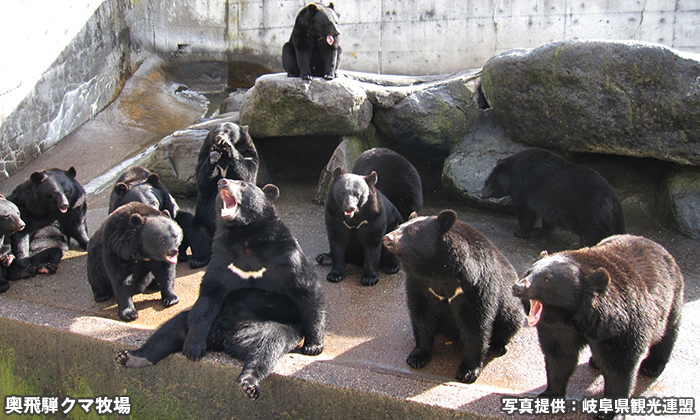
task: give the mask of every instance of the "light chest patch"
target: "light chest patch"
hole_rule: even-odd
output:
[[[245,271],[236,266],[232,262],[227,268],[233,273],[245,280],[262,278],[265,272],[266,272],[266,268],[264,267],[259,270],[255,271]]]

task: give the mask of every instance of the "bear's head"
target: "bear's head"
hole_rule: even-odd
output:
[[[171,218],[169,213],[167,210],[153,215],[145,215],[138,212],[132,213],[129,219],[129,225],[138,235],[140,239],[140,244],[139,255],[145,259],[160,261],[165,261],[172,264],[176,264],[178,256],[178,248],[182,240],[182,229]]]
[[[110,202],[110,207],[115,209],[120,206],[132,202],[141,202],[159,211],[164,201],[164,192],[158,173],[151,173],[145,180],[131,185],[125,182],[120,182],[115,185]]]
[[[215,165],[221,160],[229,161],[238,157],[239,153],[235,146],[244,139],[249,138],[248,130],[248,126],[242,126],[229,122],[226,122],[213,126],[210,130],[207,141],[210,145],[208,151],[209,161],[211,165]]]
[[[343,172],[342,168],[338,167],[333,171],[333,178],[329,190],[327,202],[336,204],[347,219],[351,219],[369,202],[372,195],[376,195],[375,185],[378,179],[377,172],[373,172],[366,176]]]
[[[33,172],[30,177],[34,192],[39,201],[36,207],[42,207],[51,212],[58,211],[65,214],[69,209],[71,205],[70,200],[73,194],[74,184],[76,173],[75,167],[71,167],[66,171],[55,169],[51,169],[40,172]]]
[[[26,225],[21,218],[20,211],[16,205],[0,194],[0,236],[3,236],[11,234],[17,231],[23,230]]]
[[[513,287],[513,295],[521,299],[528,310],[528,325],[535,326],[546,314],[548,308],[555,308],[574,313],[580,306],[589,304],[594,294],[604,292],[610,281],[609,272],[604,268],[591,269],[584,267],[567,253],[560,253],[549,256],[545,251],[541,254],[542,258],[534,263],[525,274]]]
[[[309,3],[300,13],[297,22],[301,20],[308,23],[306,30],[309,36],[316,40],[324,40],[329,46],[333,46],[337,43],[340,32],[338,26],[338,16],[335,11],[332,1],[327,7],[320,3]]]
[[[383,239],[384,246],[398,257],[403,265],[423,264],[436,258],[436,253],[439,248],[438,243],[457,221],[457,213],[452,210],[447,209],[440,212],[438,216],[420,217],[414,212],[409,216],[409,220],[393,231],[386,234]]]
[[[509,162],[505,159],[499,159],[496,165],[486,180],[480,193],[481,199],[496,198],[501,198],[510,194],[511,186],[509,170]]]
[[[265,186],[261,189],[254,184],[249,182],[232,180],[223,178],[217,182],[219,193],[216,200],[216,206],[220,221],[225,225],[230,226],[243,226],[252,225],[262,221],[266,221],[276,217],[276,213],[273,202],[279,195],[279,190],[275,185],[269,184]]]

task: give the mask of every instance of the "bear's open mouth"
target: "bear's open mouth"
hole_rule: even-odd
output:
[[[335,38],[331,35],[327,35],[326,40],[329,45],[333,45],[335,41]]]
[[[528,325],[532,327],[536,326],[540,320],[542,313],[543,306],[542,303],[536,300],[529,300],[530,304],[530,310],[527,316]]]
[[[238,204],[237,200],[231,193],[224,189],[220,190],[220,196],[222,200],[221,217],[225,219],[228,218],[234,218],[236,215]]]
[[[177,254],[173,255],[165,255],[165,258],[167,262],[173,264],[177,264],[178,260],[178,258]]]

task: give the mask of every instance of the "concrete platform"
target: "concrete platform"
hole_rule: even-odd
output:
[[[404,361],[414,344],[405,300],[403,272],[390,276],[382,274],[376,287],[364,287],[359,284],[360,268],[353,265],[347,278],[337,285],[323,281],[328,310],[328,323],[325,351],[315,358],[292,353],[281,360],[272,376],[262,383],[260,400],[251,403],[234,382],[241,365],[224,354],[212,353],[196,364],[177,354],[149,369],[127,370],[112,361],[117,350],[138,347],[157,326],[194,303],[204,269],[192,270],[184,263],[178,264],[177,292],[181,303],[168,309],[159,303],[159,293],[145,294],[134,298],[141,317],[130,324],[118,320],[114,300],[95,304],[86,277],[86,253],[73,246],[56,274],[13,282],[8,292],[0,295],[0,396],[44,396],[65,398],[130,397],[131,418],[221,419],[226,418],[450,419],[455,418],[583,418],[580,402],[567,402],[567,415],[510,415],[502,410],[502,397],[533,398],[546,384],[544,364],[534,328],[524,327],[513,340],[506,355],[490,363],[475,384],[467,385],[453,381],[459,361],[459,346],[446,340],[437,341],[434,359],[422,370],[411,369]],[[0,186],[0,193],[7,195],[35,169],[76,167],[79,181],[90,189],[88,223],[91,234],[107,216],[107,202],[113,178],[103,175],[123,161],[137,155],[160,137],[153,132],[149,141],[141,132],[125,136],[121,123],[109,117],[109,130],[97,117]],[[649,218],[638,217],[627,222],[630,233],[646,236],[662,244],[676,257],[686,277],[685,303],[681,332],[671,361],[662,375],[654,381],[640,375],[635,396],[696,399],[700,392],[700,358],[696,349],[700,346],[700,243],[668,231]],[[454,202],[439,199],[428,201],[422,215],[432,215],[447,207],[458,211],[460,218],[486,234],[509,259],[518,272],[523,273],[542,250],[559,251],[577,242],[575,236],[560,232],[547,239],[523,240],[512,236],[517,222],[512,216],[479,212]],[[282,219],[289,225],[309,258],[327,250],[322,207],[312,204],[313,183],[281,182],[277,208]],[[588,353],[583,354],[566,396],[573,401],[602,395],[603,378],[588,365]],[[86,416],[79,407],[57,418]],[[318,276],[325,279],[328,267],[316,267]],[[689,416],[664,416],[664,418],[693,418]]]

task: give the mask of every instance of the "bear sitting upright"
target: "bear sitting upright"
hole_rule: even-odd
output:
[[[158,173],[152,173],[142,166],[135,165],[128,168],[121,174],[113,188],[110,198],[109,214],[121,206],[130,202],[141,202],[161,211],[166,209],[183,231],[183,238],[179,251],[179,261],[188,261],[186,251],[189,246],[188,235],[189,229],[192,223],[193,215],[186,211],[181,210],[176,201],[167,188],[161,181]]]
[[[547,150],[538,148],[529,148],[504,159],[500,159],[488,177],[481,192],[481,198],[499,198],[509,195],[518,218],[519,229],[514,232],[516,236],[527,238],[531,237],[538,215],[542,220],[542,231],[546,233],[559,226],[571,231],[579,236],[581,246],[592,246],[608,236],[626,233],[623,210],[617,194],[607,181],[595,170],[585,166],[572,163]]]
[[[87,203],[84,189],[76,179],[76,170],[72,167],[65,171],[54,168],[39,172],[33,172],[28,180],[16,187],[8,199],[16,204],[20,210],[22,218],[26,224],[26,228],[13,234],[11,238],[16,267],[12,268],[14,279],[25,278],[36,274],[38,267],[32,266],[30,259],[30,239],[35,232],[57,221],[60,229],[68,239],[75,238],[82,249],[87,249],[89,240],[86,224]]]
[[[462,358],[455,379],[468,383],[474,382],[489,361],[506,353],[506,346],[520,328],[523,320],[519,302],[512,295],[511,290],[518,277],[510,263],[488,239],[471,226],[457,219],[457,214],[451,210],[444,210],[436,217],[418,217],[414,213],[409,221],[384,237],[384,244],[389,250],[397,255],[406,274],[406,294],[416,345],[407,358],[407,364],[417,369],[430,362],[435,334],[440,332],[462,344]]]
[[[378,281],[377,269],[382,267],[387,274],[397,273],[401,265],[395,255],[387,251],[382,242],[383,236],[400,225],[403,219],[394,205],[375,185],[379,181],[375,170],[366,176],[343,172],[339,167],[334,170],[325,205],[325,223],[331,253],[319,254],[316,259],[320,265],[333,265],[327,276],[327,280],[333,282],[342,281],[346,275],[346,262],[352,262],[364,265],[361,284],[367,286],[375,285]]]
[[[132,321],[138,318],[138,313],[133,305],[132,296],[143,292],[153,280],[160,286],[162,303],[167,307],[177,304],[179,300],[174,291],[178,247],[182,239],[182,229],[171,219],[168,210],[161,212],[141,202],[132,202],[119,207],[107,217],[90,242],[87,258],[87,274],[96,302],[100,302],[115,296],[118,306],[118,316],[125,321]]]
[[[528,324],[536,326],[547,369],[547,389],[540,395],[551,397],[564,397],[569,379],[576,369],[579,353],[585,345],[589,345],[592,353],[591,362],[601,370],[605,381],[604,398],[629,398],[634,387],[638,370],[653,377],[660,375],[669,360],[678,333],[683,301],[684,280],[680,269],[671,255],[660,245],[646,238],[628,235],[615,235],[604,240],[594,247],[562,252],[549,256],[543,252],[543,258],[533,264],[522,279],[513,288],[513,292],[529,310]]]
[[[387,148],[374,148],[366,151],[359,156],[353,167],[352,173],[363,175],[368,175],[373,171],[377,172],[378,178],[376,186],[395,206],[404,220],[408,220],[409,216],[414,212],[419,212],[422,208],[423,204],[422,185],[420,177],[414,166],[403,156]]]
[[[217,214],[215,204],[218,193],[217,184],[220,179],[224,178],[256,183],[259,161],[258,154],[247,126],[240,126],[226,121],[211,128],[201,147],[196,168],[197,198],[194,218],[189,233],[189,238],[192,257],[190,264],[191,268],[206,266],[211,258],[211,247],[216,228]]]
[[[338,18],[332,2],[327,7],[320,3],[311,3],[307,5],[298,13],[289,41],[284,44],[282,58],[283,66],[289,77],[300,77],[307,80],[311,80],[312,76],[323,77],[328,80],[335,78],[341,61],[342,51],[338,40],[340,33],[338,27]]]
[[[11,265],[15,258],[8,240],[10,235],[25,228],[25,224],[21,218],[20,211],[15,204],[7,200],[4,196],[0,195],[0,293],[7,291],[10,285],[6,275],[7,268]]]
[[[308,356],[322,353],[325,324],[325,308],[321,286],[314,269],[289,229],[279,218],[272,202],[279,196],[279,189],[273,185],[266,185],[262,190],[252,183],[222,179],[218,183],[220,191],[217,206],[220,215],[213,247],[213,256],[201,283],[199,297],[187,315],[163,325],[164,332],[146,343],[144,348],[120,358],[124,366],[153,364],[169,354],[180,350],[192,361],[202,357],[207,349],[224,348],[230,355],[244,360],[244,367],[238,379],[244,391],[253,399],[258,395],[258,383],[266,377],[282,355],[296,347],[301,337],[305,339],[300,351]]]

